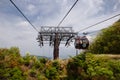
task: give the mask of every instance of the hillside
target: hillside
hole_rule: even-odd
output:
[[[90,52],[97,54],[120,54],[120,19],[112,25],[107,28],[103,30],[102,31],[96,38],[90,46],[89,49]]]
[[[3,80],[119,80],[120,74],[120,61],[115,59],[108,56],[102,56],[94,55],[90,53],[82,53],[76,57],[70,58],[67,60],[49,60],[45,58],[38,58],[34,56],[30,56],[28,53],[26,56],[22,57],[19,52],[19,49],[15,47],[11,47],[10,49],[2,48],[0,50],[0,79]]]

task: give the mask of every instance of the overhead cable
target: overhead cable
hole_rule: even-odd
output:
[[[39,31],[37,29],[30,21],[24,14],[16,5],[12,0],[9,1],[15,6],[13,7],[17,7],[16,8],[22,15],[28,22],[38,33]]]
[[[75,1],[75,2],[70,9],[63,18],[59,23],[57,26],[58,28],[64,20],[73,8],[76,4],[78,1],[78,0]]]
[[[120,16],[120,14],[116,14],[118,15],[115,15],[111,17],[99,22],[89,26],[83,29],[82,29],[79,31],[77,32],[80,32],[92,27],[102,23],[109,20],[118,16]]]

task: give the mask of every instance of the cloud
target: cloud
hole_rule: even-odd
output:
[[[84,9],[85,11],[83,12],[84,15],[86,15],[86,16],[92,16],[92,15],[96,15],[99,11],[103,10],[102,5],[104,4],[103,0],[90,0],[88,1],[88,0],[83,0],[83,2],[85,7],[84,8],[86,8]],[[86,10],[85,9],[86,9]]]
[[[36,43],[36,40],[35,40],[37,36],[37,32],[35,32],[31,26],[25,21],[19,17],[14,16],[10,15],[7,14],[7,15],[0,13],[1,18],[0,19],[0,47],[7,47],[16,46],[20,48],[22,54],[23,54],[31,48],[32,49],[29,51],[33,52],[34,50],[33,48],[32,47],[33,45],[36,46],[38,45],[34,43]],[[15,17],[17,18],[12,18]],[[33,50],[33,51],[31,51],[31,50]]]
[[[36,15],[38,12],[37,7],[35,5],[31,4],[29,4],[26,8],[26,9],[29,13],[29,15]]]
[[[119,7],[120,9],[120,0],[117,0],[119,1],[115,4],[117,5],[114,5],[113,10],[114,8],[114,11],[118,10]]]
[[[29,52],[28,51],[32,54],[50,57],[52,57],[53,47],[52,48],[47,45],[41,48],[37,45],[39,44],[36,40],[38,34],[32,27],[17,10],[8,0],[1,0],[0,3],[0,47],[6,47],[17,46],[20,48],[22,55],[25,55],[25,52]],[[88,26],[112,16],[116,14],[120,13],[120,0],[79,0],[75,7],[73,9],[61,25],[62,26],[72,26],[75,31],[78,31]],[[15,3],[22,11],[28,18],[37,29],[40,29],[40,26],[48,25],[52,26],[56,26],[64,16],[75,1],[76,0],[13,0]],[[70,55],[74,56],[75,54],[74,44],[73,42],[71,47],[65,48],[64,45],[61,45],[60,48],[60,57],[67,57]],[[102,24],[96,26],[92,28],[85,30],[86,31],[92,31],[101,29],[106,27],[116,21],[116,20],[120,18],[119,17],[115,18]],[[91,36],[87,36],[90,38],[91,40]]]

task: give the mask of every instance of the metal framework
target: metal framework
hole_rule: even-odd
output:
[[[74,32],[72,28],[73,27],[61,27],[47,26],[42,26],[41,28],[37,39],[39,43],[39,46],[44,46],[44,42],[50,42],[48,43],[49,45],[50,46],[54,46],[54,50],[53,54],[54,58],[55,59],[59,58],[59,44],[60,46],[61,42],[65,42],[65,46],[69,45],[69,44],[73,39],[76,35],[77,33]]]

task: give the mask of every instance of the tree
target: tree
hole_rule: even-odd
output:
[[[119,47],[120,43],[120,19],[111,26],[110,27],[103,30],[102,31],[97,37],[94,42],[90,45],[89,49],[92,53],[99,54],[103,53],[106,54],[120,54],[120,45]]]

